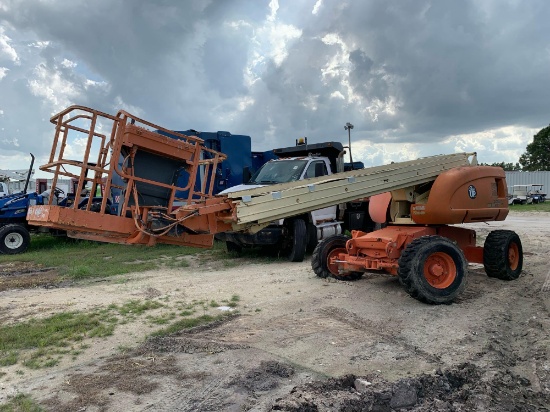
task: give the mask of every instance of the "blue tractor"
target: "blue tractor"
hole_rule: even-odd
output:
[[[71,206],[74,202],[75,194],[67,194],[61,189],[56,187],[51,190],[47,190],[39,194],[35,192],[27,193],[35,158],[31,152],[31,164],[27,176],[24,188],[21,192],[8,195],[0,198],[0,254],[16,254],[25,252],[29,246],[30,242],[30,232],[36,228],[29,225],[26,218],[29,206],[46,204],[50,203],[50,197],[52,197],[51,203],[66,207]],[[102,196],[97,196],[92,198],[91,211],[97,211],[97,206],[101,205]],[[89,196],[82,196],[79,204],[79,208],[85,208],[89,201]],[[109,198],[107,204],[108,209],[107,213],[114,213],[114,206]],[[50,231],[51,234],[58,235],[66,235],[66,232],[56,231]]]

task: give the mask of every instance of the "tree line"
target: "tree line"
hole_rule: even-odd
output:
[[[534,136],[533,142],[527,145],[526,150],[520,157],[518,162],[497,162],[490,164],[481,163],[481,165],[497,166],[502,168],[506,171],[517,171],[521,170],[526,171],[546,171],[550,170],[550,125],[542,129]]]

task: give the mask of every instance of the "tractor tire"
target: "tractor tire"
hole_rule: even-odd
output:
[[[521,241],[519,237],[514,231],[506,230],[496,230],[489,233],[484,243],[483,260],[484,267],[486,272],[489,277],[496,278],[503,280],[514,280],[518,278],[522,270],[523,262],[523,251]]]
[[[9,224],[0,228],[0,253],[13,255],[25,252],[30,244],[30,235],[27,229],[23,225],[17,224]]]
[[[451,240],[440,236],[424,236],[413,240],[405,249],[398,260],[398,275],[400,282],[412,297],[423,302],[433,304],[451,304],[456,298],[466,288],[467,262],[461,249],[454,244]]]
[[[347,242],[350,238],[344,235],[333,235],[319,242],[312,255],[312,269],[317,276],[323,278],[332,277],[339,280],[348,280],[353,281],[361,278],[363,274],[362,272],[352,272],[346,275],[339,274],[337,268],[329,263],[331,257],[339,253],[347,252],[345,247]]]
[[[317,229],[315,225],[311,223],[307,223],[307,239],[306,252],[308,253],[312,253],[315,249],[318,243],[317,234]]]
[[[305,255],[307,243],[307,235],[306,224],[303,219],[293,219],[284,223],[287,225],[288,233],[288,237],[285,242],[285,246],[283,250],[290,262],[302,262]]]

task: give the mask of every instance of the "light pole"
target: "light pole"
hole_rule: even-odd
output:
[[[354,168],[352,157],[351,148],[351,129],[353,129],[355,127],[349,122],[348,121],[344,127],[344,129],[348,131],[348,146],[350,158],[351,166],[352,171]]]

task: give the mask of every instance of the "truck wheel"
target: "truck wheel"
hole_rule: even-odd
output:
[[[332,277],[341,280],[356,280],[362,277],[363,272],[353,272],[346,275],[339,275],[337,265],[330,265],[330,259],[334,256],[340,253],[347,253],[346,247],[346,243],[350,238],[344,235],[333,235],[319,242],[312,255],[312,269],[317,276],[323,278]]]
[[[242,246],[234,242],[230,241],[226,241],[226,248],[228,253],[234,253],[238,255],[240,255],[242,252]]]
[[[318,241],[317,236],[317,229],[315,225],[311,223],[307,223],[307,241],[306,252],[308,253],[312,253],[317,245]]]
[[[305,221],[302,219],[293,219],[287,223],[288,225],[288,237],[283,248],[283,252],[287,253],[288,260],[292,262],[302,262],[304,258],[307,244],[306,227]]]
[[[503,280],[514,280],[518,278],[522,270],[523,262],[523,253],[521,241],[519,237],[514,231],[506,230],[496,230],[489,233],[484,244],[483,259],[484,269],[489,277],[496,278]]]
[[[448,304],[454,301],[459,294],[463,291],[466,285],[467,262],[461,249],[456,246],[451,240],[440,236],[423,236],[412,241],[401,254],[398,263],[398,274],[400,282],[412,297],[423,302],[434,304]]]
[[[0,228],[0,252],[6,254],[17,254],[26,251],[30,243],[30,235],[28,231],[24,226],[17,224],[10,224]]]

